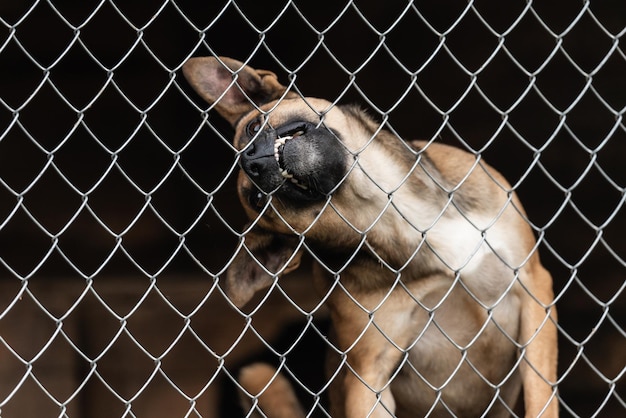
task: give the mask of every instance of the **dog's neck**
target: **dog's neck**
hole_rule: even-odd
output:
[[[445,272],[443,267],[429,248],[425,246],[417,251],[399,243],[376,245],[367,239],[356,247],[330,248],[327,244],[307,240],[307,245],[313,257],[325,274],[327,280],[334,280],[337,276],[345,284],[352,288],[357,287],[359,291],[366,291],[386,289],[401,276],[403,283],[413,282],[427,276],[446,274],[452,276],[452,271]],[[360,277],[370,277],[369,281],[362,281]],[[394,251],[388,251],[391,247]]]

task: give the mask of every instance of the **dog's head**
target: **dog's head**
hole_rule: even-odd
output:
[[[385,181],[375,173],[384,168],[375,163],[364,170],[368,160],[363,157],[377,132],[378,126],[353,108],[336,106],[328,101],[316,98],[303,98],[278,82],[275,74],[265,70],[256,70],[238,61],[228,58],[201,57],[188,60],[182,68],[189,85],[235,128],[233,143],[238,152],[241,169],[238,179],[238,191],[241,202],[254,226],[245,236],[245,247],[233,261],[226,280],[226,291],[237,306],[246,303],[254,292],[272,283],[274,277],[298,267],[304,235],[308,242],[323,242],[327,247],[354,248],[362,241],[362,233],[380,213],[380,208],[372,210],[371,216],[360,216],[364,225],[353,225],[351,213],[359,209],[359,203],[371,199],[372,187],[362,185]],[[379,184],[374,190],[381,191]]]

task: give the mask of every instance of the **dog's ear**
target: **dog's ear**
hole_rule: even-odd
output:
[[[255,107],[279,98],[285,94],[287,88],[278,82],[276,74],[266,70],[256,70],[234,59],[223,57],[196,57],[188,60],[182,67],[183,73],[188,82],[200,96],[210,104],[215,104],[215,108],[232,126],[243,115]],[[292,92],[288,92],[289,96],[296,94]]]
[[[256,292],[271,285],[276,275],[281,276],[299,267],[303,251],[298,245],[298,237],[292,236],[278,235],[257,229],[246,233],[244,244],[233,260],[227,272],[224,287],[226,294],[237,307],[241,307],[247,303]]]

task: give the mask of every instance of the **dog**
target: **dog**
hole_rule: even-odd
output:
[[[195,57],[183,64],[183,74],[195,91],[235,129],[234,142],[241,168],[236,182],[240,201],[250,220],[241,247],[228,270],[223,286],[228,297],[240,308],[258,291],[274,284],[279,277],[297,268],[304,252],[312,254],[314,261],[313,282],[328,306],[332,325],[330,337],[339,358],[328,362],[327,373],[332,382],[328,391],[330,416],[352,418],[373,417],[456,416],[511,416],[522,388],[525,417],[558,417],[558,403],[556,387],[557,333],[551,274],[540,263],[536,241],[520,201],[504,177],[474,154],[432,141],[403,142],[355,105],[338,105],[323,99],[302,96],[279,82],[274,72],[254,69],[238,60],[222,57]],[[284,376],[266,369],[256,381],[251,368],[245,372],[245,385],[266,416],[305,416],[291,392],[285,404],[279,398],[289,385]]]

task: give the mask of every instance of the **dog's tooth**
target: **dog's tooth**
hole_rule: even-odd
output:
[[[291,179],[290,179],[293,184],[300,188],[304,190],[308,190],[308,187],[305,185],[300,183],[297,179],[292,177]]]
[[[279,162],[280,153],[279,152],[280,147],[284,145],[287,139],[291,138],[289,137],[279,137],[275,139],[274,144],[274,156],[277,162]]]
[[[275,142],[274,145],[276,149],[282,145],[284,145],[287,140],[292,138],[291,136],[287,136],[285,137],[279,137],[275,139]]]
[[[285,178],[289,179],[293,179],[293,175],[288,172],[287,169],[284,169],[281,173],[281,175]]]

